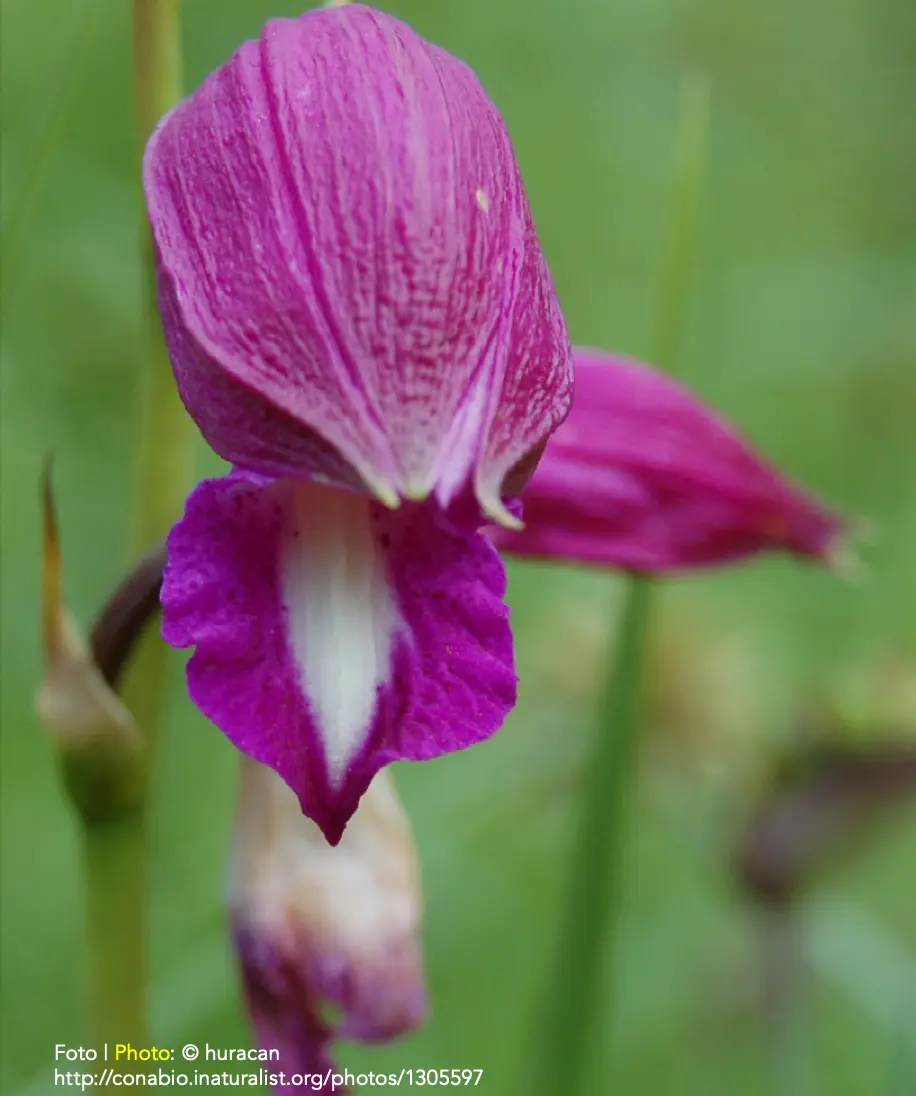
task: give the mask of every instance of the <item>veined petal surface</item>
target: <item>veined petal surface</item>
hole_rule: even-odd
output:
[[[542,442],[569,410],[573,370],[568,339],[504,123],[471,69],[394,18],[355,3],[268,23],[258,41],[247,42],[162,122],[148,143],[144,164],[145,191],[159,258],[161,304],[169,348],[182,398],[213,448],[232,462],[269,474],[318,474],[337,482],[359,482],[386,501],[435,495],[445,505],[470,482],[488,513],[503,516],[500,494],[506,474]]]
[[[767,549],[783,549],[811,559],[828,560],[847,523],[785,477],[763,459],[731,426],[675,381],[641,363],[595,351],[575,348],[576,396],[571,414],[548,442],[546,450],[523,495],[524,530],[494,529],[492,538],[506,553],[585,562],[650,573],[661,573],[727,563]]]
[[[238,472],[200,484],[188,499],[185,516],[171,532],[162,593],[164,638],[175,647],[197,646],[187,668],[189,691],[196,704],[245,753],[276,770],[298,794],[303,810],[335,845],[374,773],[393,760],[422,760],[467,746],[496,732],[515,700],[516,683],[503,568],[497,552],[473,524],[464,529],[448,522],[434,503],[406,505],[393,512],[360,494],[302,481],[267,481]]]

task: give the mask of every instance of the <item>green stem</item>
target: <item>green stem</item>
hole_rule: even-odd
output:
[[[178,516],[191,477],[193,460],[193,429],[177,395],[160,323],[156,293],[154,251],[148,223],[144,214],[140,225],[144,262],[144,318],[147,347],[143,391],[136,509],[131,557],[135,557],[160,538]],[[139,157],[141,161],[147,138],[163,115],[178,102],[182,94],[182,75],[179,0],[134,0],[134,45],[136,80],[136,119]]]
[[[804,994],[804,958],[801,945],[803,928],[792,904],[762,911],[760,956],[765,1014],[765,1035],[768,1053],[771,1091],[776,1096],[805,1096],[813,1091],[813,1077],[808,1053],[807,1022]]]
[[[144,1045],[147,1029],[149,861],[147,814],[149,766],[166,696],[169,665],[163,643],[151,628],[141,643],[125,683],[125,702],[146,737],[148,759],[139,800],[128,809],[86,824],[84,832],[88,904],[92,1033],[97,1043],[128,1042]],[[179,513],[192,474],[193,430],[177,396],[158,316],[151,235],[145,214],[140,225],[144,268],[144,341],[141,417],[138,446],[138,478],[131,544],[131,559],[160,539]],[[136,79],[136,132],[140,156],[150,133],[163,114],[179,101],[182,91],[179,0],[134,0],[134,56]]]
[[[609,941],[613,937],[619,908],[623,806],[639,735],[637,713],[639,686],[650,600],[650,583],[636,577],[629,586],[621,624],[616,663],[603,703],[594,753],[590,762],[577,838],[573,849],[567,911],[558,954],[556,978],[545,1019],[547,1026],[543,1060],[538,1074],[539,1090],[547,1096],[569,1096],[594,1091],[588,1080],[600,1006],[600,990]]]
[[[179,400],[162,332],[157,305],[153,242],[145,214],[140,228],[144,260],[144,321],[146,348],[141,393],[141,413],[134,522],[131,559],[147,550],[151,544],[161,539],[179,515],[193,472],[194,428]],[[162,116],[178,102],[182,94],[182,73],[179,0],[134,0],[134,45],[136,80],[136,122],[140,160],[148,137]],[[151,739],[155,735],[167,696],[168,652],[155,633],[143,638],[125,687],[128,706]]]
[[[84,853],[87,883],[87,929],[91,956],[90,991],[91,1045],[100,1050],[107,1042],[112,1056],[115,1043],[133,1043],[134,1047],[148,1045],[146,1016],[147,884],[146,842],[144,811],[138,810],[119,818],[90,824],[84,829],[85,843]]]
[[[591,1078],[599,1015],[603,1018],[602,1034],[607,1039],[607,1027],[609,987],[604,984],[610,950],[617,933],[620,911],[626,799],[632,780],[641,729],[639,706],[652,588],[650,580],[634,574],[628,583],[613,667],[602,700],[594,752],[587,767],[579,827],[571,858],[571,876],[554,977],[547,997],[537,1079],[533,1090],[548,1096],[578,1096],[595,1091]],[[672,220],[654,348],[654,363],[673,369],[681,339],[688,295],[707,130],[708,92],[705,81],[690,77],[683,87]]]
[[[163,115],[179,101],[183,93],[183,73],[180,28],[180,0],[133,0],[133,11],[136,121],[138,152],[141,157],[147,138]]]
[[[677,372],[690,290],[701,195],[705,173],[709,119],[710,91],[708,79],[699,73],[685,77],[682,87],[671,213],[666,258],[661,280],[661,294],[651,350],[651,361],[658,367],[672,373]]]

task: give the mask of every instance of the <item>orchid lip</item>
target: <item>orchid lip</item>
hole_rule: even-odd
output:
[[[281,551],[280,572],[292,654],[300,668],[303,693],[308,698],[323,747],[329,780],[333,788],[339,788],[350,764],[363,745],[366,728],[372,726],[378,686],[391,674],[394,643],[399,629],[398,615],[389,590],[383,563],[373,539],[369,501],[357,495],[298,484],[292,487],[291,512]]]
[[[422,760],[472,744],[494,733],[514,704],[516,687],[503,569],[496,551],[480,530],[480,510],[446,517],[432,499],[388,511],[366,495],[300,480],[271,480],[240,471],[201,484],[190,497],[184,518],[171,533],[162,592],[164,636],[173,646],[197,646],[187,668],[189,689],[198,705],[244,753],[276,770],[298,795],[303,810],[335,845],[378,769],[397,759]]]

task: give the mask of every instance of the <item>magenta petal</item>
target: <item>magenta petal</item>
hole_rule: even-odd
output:
[[[259,41],[247,42],[162,122],[147,146],[143,181],[160,264],[160,295],[166,335],[182,398],[211,445],[228,460],[267,474],[321,475],[338,483],[361,482],[383,499],[436,497],[445,504],[472,481],[487,511],[501,514],[500,487],[507,472],[541,442],[568,411],[573,368],[568,337],[538,240],[504,122],[469,68],[392,17],[356,3],[268,23]]]
[[[426,759],[473,744],[495,732],[514,703],[516,685],[502,561],[483,535],[450,527],[433,504],[405,506],[393,513],[355,493],[294,481],[256,482],[236,473],[200,484],[190,496],[184,517],[171,532],[162,593],[164,638],[177,647],[197,645],[187,669],[189,691],[196,704],[245,753],[276,770],[297,793],[304,811],[335,845],[374,773],[393,760]]]
[[[338,483],[357,487],[362,484],[359,475],[323,437],[232,376],[205,353],[181,321],[173,284],[160,268],[158,272],[159,304],[170,355],[179,389],[188,409],[202,408],[205,419],[200,422],[208,439],[217,451],[231,459],[233,454],[245,454],[247,465],[272,478],[281,477],[293,466],[303,473],[319,474]]]
[[[846,523],[769,466],[737,432],[676,382],[644,365],[591,350],[575,349],[576,396],[572,412],[552,438],[523,496],[525,528],[521,531],[494,529],[493,539],[505,551],[522,555],[574,560],[652,573],[723,564],[766,549],[780,548],[811,559],[827,559]]]
[[[559,352],[566,340],[565,325],[543,256],[538,248],[534,225],[529,213],[525,230],[530,242],[519,269],[516,303],[506,338],[510,352],[499,390],[492,395],[492,416],[483,457],[477,467],[475,485],[477,496],[487,515],[509,526],[508,512],[500,503],[500,494],[513,467],[532,455],[539,445],[551,436],[569,412],[572,396],[572,359]]]

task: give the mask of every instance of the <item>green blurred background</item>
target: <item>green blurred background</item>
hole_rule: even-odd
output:
[[[914,731],[916,696],[916,8],[910,0],[788,0],[763,5],[715,0],[413,0],[390,8],[474,67],[507,118],[574,341],[646,355],[658,299],[681,79],[687,70],[705,69],[714,89],[710,160],[682,373],[789,472],[849,512],[873,519],[879,537],[863,551],[870,572],[858,585],[778,558],[663,588],[652,646],[648,735],[631,801],[614,1033],[593,1068],[595,1092],[733,1096],[790,1091],[780,1070],[790,1068],[803,1096],[910,1096],[916,1092],[916,817],[898,811],[813,889],[796,915],[806,976],[794,1066],[783,1063],[760,1013],[761,925],[733,878],[732,851],[767,771],[796,742],[804,713],[825,703],[857,742]],[[69,600],[86,623],[124,566],[139,395],[140,283],[128,0],[2,0],[2,220],[4,237],[2,367],[2,862],[3,1092],[25,1096],[49,1093],[53,1045],[85,1038],[78,830],[58,791],[54,755],[31,710],[38,672],[39,464],[54,449]],[[583,760],[621,582],[614,576],[526,564],[509,571],[522,681],[520,707],[493,741],[468,753],[396,772],[421,845],[428,905],[426,946],[435,1015],[418,1036],[383,1049],[342,1048],[348,1066],[483,1067],[482,1091],[507,1095],[529,1051],[532,1005],[551,955]],[[236,1044],[247,1039],[220,909],[235,770],[231,748],[176,689],[156,783],[153,942],[154,1041]],[[189,87],[271,16],[300,11],[287,0],[186,0],[185,35]]]

